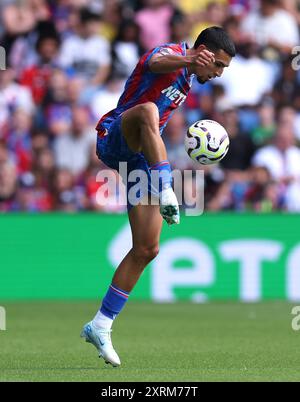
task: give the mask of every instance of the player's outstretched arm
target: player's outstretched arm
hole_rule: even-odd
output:
[[[152,72],[157,73],[170,73],[182,68],[189,67],[197,66],[204,67],[214,61],[214,54],[205,48],[196,54],[184,56],[177,55],[169,53],[167,49],[166,49],[152,56],[149,62],[149,67]]]

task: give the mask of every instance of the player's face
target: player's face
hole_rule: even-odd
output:
[[[198,82],[202,84],[210,80],[221,76],[225,68],[229,66],[232,58],[223,50],[219,50],[214,52],[215,56],[215,61],[204,67],[202,67],[196,68],[195,73],[197,77]]]

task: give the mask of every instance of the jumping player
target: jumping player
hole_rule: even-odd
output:
[[[171,169],[168,161],[166,149],[161,135],[173,111],[184,102],[191,87],[193,76],[197,77],[198,82],[202,84],[216,77],[220,77],[235,55],[235,47],[227,33],[221,27],[211,27],[201,32],[192,49],[186,43],[162,45],[143,55],[126,83],[124,91],[119,100],[117,107],[102,117],[97,126],[97,155],[106,165],[117,170],[120,162],[127,162],[128,174],[135,169],[145,171],[150,180],[151,172],[156,171],[162,173],[157,190],[159,205],[149,205],[139,202],[134,205],[128,201],[128,212],[132,235],[132,248],[124,258],[116,270],[110,286],[94,319],[83,327],[81,336],[94,345],[105,362],[117,367],[121,364],[120,360],[112,345],[111,338],[111,329],[113,321],[123,308],[132,290],[145,267],[157,256],[163,217],[170,224],[179,224],[179,207],[172,185]],[[140,193],[140,201],[149,195]]]

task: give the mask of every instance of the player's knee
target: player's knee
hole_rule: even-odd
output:
[[[159,246],[155,244],[156,245],[146,246],[140,246],[133,249],[134,255],[138,260],[146,264],[153,260],[158,254],[159,252]]]
[[[143,124],[157,123],[159,122],[159,115],[157,106],[152,102],[149,102],[141,104],[137,107],[139,108],[138,112],[140,121]]]

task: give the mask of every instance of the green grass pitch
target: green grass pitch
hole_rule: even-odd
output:
[[[115,323],[112,336],[114,345],[123,363],[120,368],[113,368],[97,357],[97,353],[93,346],[84,342],[79,336],[82,325],[92,317],[99,302],[54,302],[0,302],[6,308],[7,324],[7,331],[0,331],[0,381],[122,381],[292,381],[300,381],[300,332],[292,331],[291,322],[293,317],[291,313],[292,305],[284,302],[270,302],[255,304],[227,303],[219,302],[204,304],[179,303],[175,304],[158,304],[130,302]]]

